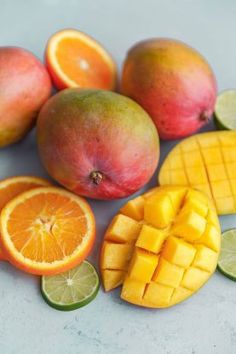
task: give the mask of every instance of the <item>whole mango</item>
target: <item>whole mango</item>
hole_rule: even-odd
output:
[[[32,127],[35,122],[36,117],[41,107],[49,97],[51,93],[51,83],[50,78],[43,64],[32,54],[24,49],[16,47],[0,47],[0,128],[0,148],[16,142],[23,138],[25,135]]]
[[[96,90],[83,90],[75,88],[62,91],[51,98],[44,106],[39,115],[37,123],[37,132],[39,152],[43,163],[49,174],[65,187],[77,194],[98,199],[113,199],[128,196],[142,187],[151,177],[156,169],[159,157],[159,140],[155,126],[146,112],[135,102],[128,98],[110,91]]]
[[[129,50],[128,54],[123,66],[121,89],[122,93],[136,100],[149,114],[155,123],[158,130],[159,134],[162,139],[177,139],[192,134],[209,121],[213,112],[217,90],[215,77],[207,61],[195,50],[189,46],[179,41],[171,39],[157,39],[146,40],[137,44]]]

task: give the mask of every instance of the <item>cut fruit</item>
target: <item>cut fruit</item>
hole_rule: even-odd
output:
[[[197,189],[201,191],[211,198],[219,215],[224,214],[232,214],[236,212],[236,131],[214,131],[195,135],[182,141],[174,147],[162,164],[159,175],[159,185],[176,185],[189,186]],[[195,210],[200,212],[201,216],[205,216],[205,209],[200,205],[196,205]],[[173,164],[177,158],[179,162],[178,167]]]
[[[218,269],[226,276],[232,280],[236,281],[236,229],[226,230],[222,235],[222,246],[218,262]]]
[[[0,212],[6,204],[12,199],[18,195],[28,190],[30,190],[39,187],[46,186],[50,186],[50,182],[45,179],[37,177],[31,176],[18,176],[14,177],[11,177],[0,181]],[[7,259],[2,249],[0,247],[0,260],[5,260]]]
[[[60,273],[70,269],[82,262],[92,248],[95,236],[95,221],[93,213],[88,204],[84,199],[77,196],[60,188],[52,187],[46,187],[42,188],[37,188],[21,194],[8,203],[2,210],[0,222],[1,222],[2,246],[4,252],[11,263],[17,267],[27,272],[40,275],[52,275]]]
[[[236,90],[226,90],[219,94],[216,101],[214,114],[214,118],[217,128],[221,130],[235,130],[236,128]]]
[[[209,198],[202,193],[189,187],[169,186],[161,186],[147,192],[142,196],[134,198],[122,207],[107,229],[101,251],[100,265],[103,284],[106,292],[122,285],[121,299],[140,306],[156,308],[172,306],[184,300],[197,291],[209,278],[213,273],[216,267],[220,248],[220,227],[216,212]]]
[[[41,282],[41,290],[43,297],[48,304],[53,307],[59,310],[66,311],[74,310],[84,306],[91,302],[96,296],[98,292],[99,286],[99,279],[96,271],[94,267],[87,261],[83,261],[80,265],[64,273],[58,275],[52,276],[43,276]]]
[[[105,291],[109,291],[117,287],[123,283],[126,273],[126,272],[121,270],[117,270],[103,269],[105,270],[101,270],[101,274],[103,281],[104,289]]]
[[[74,29],[67,29],[55,33],[48,41],[46,49],[46,63],[55,85],[59,89],[70,88],[70,87],[93,88],[111,90],[115,89],[116,83],[116,65],[109,53],[96,41],[86,34]]]

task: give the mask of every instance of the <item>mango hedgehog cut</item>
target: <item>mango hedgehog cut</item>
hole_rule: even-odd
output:
[[[186,299],[197,291],[206,283],[215,270],[220,249],[220,226],[214,205],[208,197],[201,192],[188,187],[164,186],[155,188],[141,196],[131,200],[122,207],[109,226],[105,234],[101,252],[101,259],[100,266],[104,289],[108,291],[122,285],[121,298],[130,303],[146,307],[159,308],[172,306]]]

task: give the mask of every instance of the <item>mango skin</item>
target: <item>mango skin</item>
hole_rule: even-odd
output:
[[[41,107],[49,97],[51,93],[51,80],[43,64],[31,53],[21,48],[13,47],[0,47],[0,94],[1,98],[0,113],[0,147],[3,147],[21,140],[31,128],[35,122],[36,117],[38,112]]]
[[[43,164],[51,176],[65,187],[77,194],[97,199],[113,199],[128,196],[142,187],[151,177],[156,169],[159,158],[159,140],[155,126],[146,112],[135,102],[126,97],[109,91],[97,90],[82,90],[76,88],[65,90],[57,94],[48,101],[40,112],[37,124],[37,137],[40,156]],[[92,178],[93,172],[99,172],[101,179],[97,181]]]
[[[138,102],[149,114],[155,123],[161,138],[167,140],[178,139],[186,136],[192,134],[208,122],[212,115],[216,98],[217,89],[216,80],[212,71],[208,63],[197,51],[185,44],[179,41],[171,39],[166,39],[157,38],[143,41],[132,47],[128,53],[123,66],[121,85],[121,92]]]

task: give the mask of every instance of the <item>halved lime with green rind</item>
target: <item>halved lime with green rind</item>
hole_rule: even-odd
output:
[[[217,98],[215,106],[214,117],[215,122],[218,129],[222,130],[236,130],[236,89],[231,89],[233,90],[226,90],[220,93]]]
[[[95,269],[88,261],[84,261],[78,266],[64,273],[53,276],[43,276],[41,280],[41,289],[42,295],[47,303],[51,306],[59,310],[65,311],[69,311],[74,310],[86,305],[93,300],[96,296],[98,292],[99,286],[99,278],[97,273]]]
[[[221,250],[218,261],[218,268],[224,275],[233,280],[236,281],[236,229],[232,229],[227,231],[222,234],[221,246]]]

